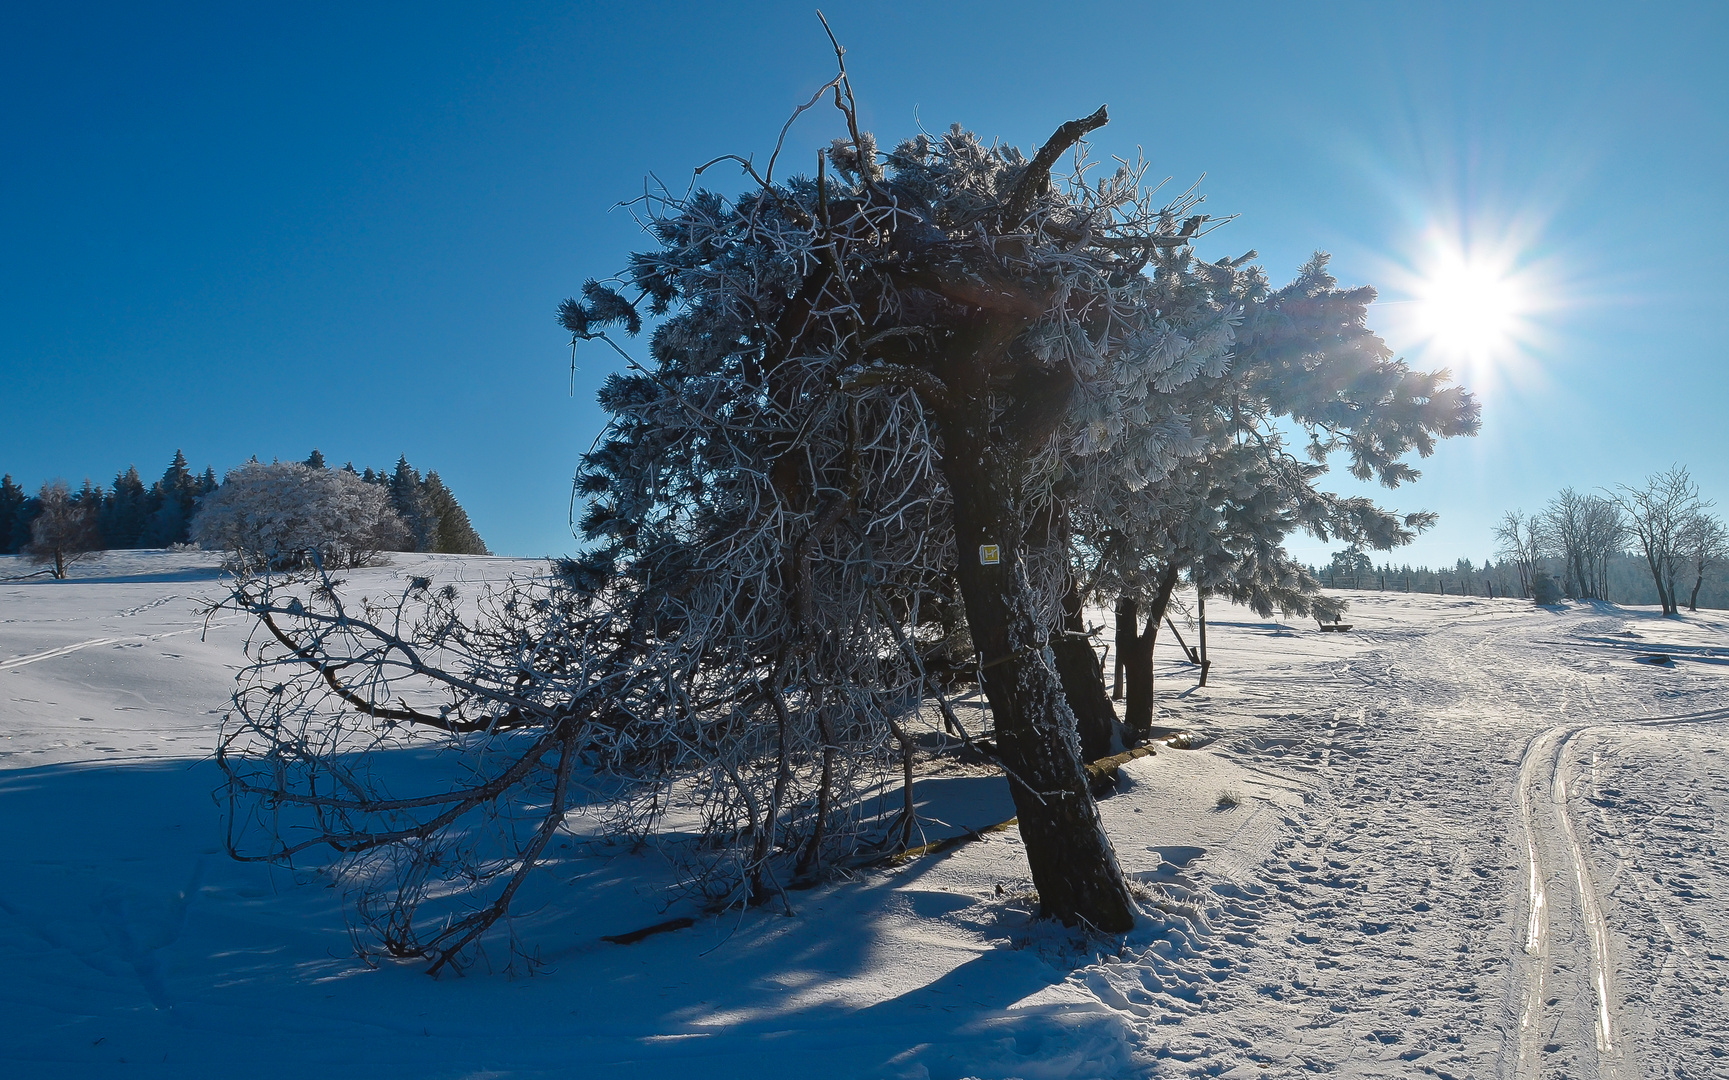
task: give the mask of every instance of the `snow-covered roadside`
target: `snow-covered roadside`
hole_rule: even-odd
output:
[[[245,628],[221,622],[203,634],[193,598],[220,587],[207,557],[137,553],[63,583],[0,584],[0,829],[9,838],[0,889],[0,1056],[14,1075],[93,1075],[121,1061],[164,1075],[359,1073],[424,1077],[661,1075],[677,1067],[717,1076],[882,1076],[1711,1075],[1724,1012],[1726,895],[1715,855],[1729,803],[1729,768],[1714,751],[1729,728],[1729,625],[1714,613],[1676,621],[1600,605],[1548,610],[1517,602],[1368,593],[1353,596],[1353,632],[1329,635],[1223,608],[1211,626],[1212,676],[1202,691],[1171,649],[1159,690],[1168,723],[1210,736],[1204,747],[1132,762],[1102,812],[1126,870],[1143,884],[1149,919],[1124,942],[1091,942],[1029,921],[1024,860],[1012,830],[906,866],[794,895],[798,918],[756,910],[618,947],[599,938],[670,918],[658,856],[571,842],[512,929],[543,963],[535,977],[505,978],[502,942],[468,978],[426,979],[414,965],[370,970],[350,958],[341,892],[318,878],[232,863],[222,853],[209,750]],[[921,782],[921,805],[952,825],[981,826],[1006,815],[991,778],[949,775]],[[533,563],[410,556],[371,572],[383,589],[411,572],[478,581],[533,569]],[[1660,646],[1677,661],[1668,667],[1640,662]]]

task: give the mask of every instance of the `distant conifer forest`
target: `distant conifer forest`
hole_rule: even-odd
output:
[[[196,474],[178,449],[161,478],[146,485],[135,464],[116,474],[110,487],[104,488],[87,478],[70,499],[93,521],[100,548],[107,550],[161,548],[189,542],[191,525],[201,499],[221,487],[213,467]],[[397,550],[460,554],[490,554],[460,503],[434,470],[422,475],[403,455],[392,470],[356,469],[352,462],[341,467],[388,492],[390,504],[406,527],[406,543]],[[44,509],[44,491],[31,495],[9,473],[0,478],[0,554],[18,554],[32,540],[32,525]],[[328,468],[322,453],[315,448],[303,464],[315,468]]]

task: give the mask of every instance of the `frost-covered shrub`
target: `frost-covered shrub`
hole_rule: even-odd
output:
[[[22,547],[23,554],[34,563],[48,565],[53,578],[66,579],[71,563],[92,559],[101,547],[96,511],[100,496],[92,497],[88,491],[78,494],[72,493],[64,480],[56,479],[43,485],[37,499],[38,510],[29,527],[31,540]]]
[[[1538,569],[1533,576],[1532,585],[1532,591],[1535,602],[1540,605],[1550,605],[1559,603],[1562,598],[1560,586],[1546,570]]]
[[[202,500],[191,527],[191,538],[204,547],[226,551],[233,566],[250,570],[293,568],[316,560],[329,569],[372,564],[381,552],[401,548],[407,538],[403,522],[390,506],[388,491],[347,471],[316,469],[301,463],[249,463],[229,472],[220,487]]]

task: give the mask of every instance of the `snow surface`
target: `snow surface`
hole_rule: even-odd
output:
[[[1664,620],[1654,610],[1365,592],[1352,595],[1348,634],[1215,609],[1208,688],[1161,638],[1161,722],[1200,735],[1201,746],[1131,762],[1101,811],[1126,871],[1143,889],[1143,924],[1125,939],[1091,940],[1033,921],[1024,858],[1012,829],[906,865],[792,895],[798,915],[737,911],[622,947],[600,939],[694,912],[671,901],[663,857],[590,842],[581,820],[508,931],[539,966],[515,959],[503,933],[464,976],[429,979],[418,964],[364,966],[349,943],[343,890],[317,873],[234,863],[223,854],[217,772],[208,759],[247,628],[229,614],[206,623],[198,599],[223,590],[213,558],[197,553],[128,552],[77,568],[74,580],[0,584],[0,1076],[217,1076],[540,1077],[544,1076],[959,1077],[1227,1076],[1698,1077],[1729,1075],[1719,1042],[1729,1029],[1729,873],[1718,853],[1729,818],[1729,620],[1715,612]],[[1001,778],[947,767],[916,786],[931,837],[987,825],[1012,814]],[[536,571],[532,562],[402,555],[396,565],[349,575],[394,590],[410,573],[471,582]],[[0,557],[0,579],[30,569]]]

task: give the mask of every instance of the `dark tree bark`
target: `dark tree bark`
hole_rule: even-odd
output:
[[[1659,595],[1660,604],[1665,615],[1676,613],[1670,594],[1665,589],[1662,571],[1657,558],[1650,549],[1650,545],[1646,543],[1646,554],[1648,565],[1652,573],[1656,590]]]
[[[1019,276],[992,248],[970,249],[939,229],[909,227],[896,229],[889,245],[902,256],[884,271],[896,280],[897,299],[871,308],[898,311],[903,326],[926,326],[934,348],[924,349],[912,335],[887,342],[878,352],[903,347],[907,381],[934,416],[944,444],[941,467],[950,492],[958,563],[956,575],[993,717],[998,756],[1007,774],[1042,915],[1114,933],[1133,928],[1135,907],[1086,781],[1075,714],[1058,671],[1046,661],[1049,632],[1021,558],[1026,545],[1051,543],[1055,519],[1044,520],[1034,536],[1020,508],[1027,459],[1060,425],[1075,385],[1072,372],[1050,369],[1017,348],[1017,339],[1050,309],[1051,285]],[[1080,138],[1107,121],[1102,107],[1094,116],[1061,126],[1024,171],[995,225],[1011,232],[1049,182],[1049,167]],[[1006,412],[997,409],[1003,395],[1010,399]]]
[[[1207,649],[1207,636],[1204,591],[1198,589],[1197,598],[1198,642],[1198,655],[1200,670],[1199,686],[1205,687],[1207,683],[1208,673],[1210,666]]]
[[[1112,754],[1116,740],[1117,715],[1104,685],[1102,668],[1086,634],[1079,590],[1072,587],[1063,602],[1064,629],[1051,644],[1067,702],[1076,718],[1083,762],[1091,762]]]
[[[1127,696],[1124,719],[1129,739],[1138,742],[1150,736],[1154,715],[1154,677],[1153,658],[1159,624],[1164,618],[1177,581],[1179,568],[1173,563],[1161,573],[1143,630],[1135,634],[1133,620],[1128,623],[1131,638],[1123,648]],[[1119,643],[1123,637],[1123,622],[1119,620]]]
[[[1118,598],[1116,606],[1115,659],[1115,683],[1112,696],[1114,700],[1122,700],[1124,695],[1126,668],[1125,658],[1134,647],[1137,637],[1138,603],[1133,597],[1123,596]]]
[[[1084,923],[1104,932],[1124,932],[1134,924],[1132,899],[1100,819],[1081,762],[1075,719],[1059,676],[1044,660],[1045,627],[1041,625],[1032,589],[1018,555],[1025,536],[999,468],[997,447],[964,424],[945,424],[944,470],[952,492],[955,535],[960,556],[957,574],[982,669],[984,689],[995,720],[998,753],[1006,772],[1042,914],[1070,925]],[[984,564],[980,548],[995,545],[1000,562]]]

